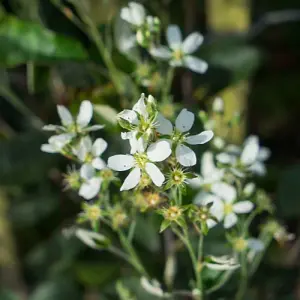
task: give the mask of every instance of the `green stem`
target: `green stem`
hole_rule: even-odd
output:
[[[199,266],[197,258],[193,248],[190,241],[188,233],[186,229],[183,229],[183,234],[178,230],[174,226],[173,230],[174,232],[180,239],[184,244],[186,247],[189,253],[189,255],[191,259],[195,275],[196,283],[197,288],[200,290],[201,295],[199,299],[200,300],[202,299],[203,292],[202,291],[202,283],[200,274],[199,270]]]
[[[118,230],[118,234],[120,239],[120,241],[123,247],[127,252],[130,257],[130,259],[131,263],[140,274],[144,276],[148,277],[147,273],[142,264],[139,257],[138,256],[135,251],[128,239],[121,230]]]
[[[130,225],[128,233],[128,240],[131,244],[135,233],[136,225],[136,220],[133,220]]]
[[[222,277],[218,283],[210,288],[206,290],[206,294],[210,294],[218,290],[224,286],[230,278],[234,272],[234,270],[229,270],[223,273]]]
[[[198,246],[198,257],[197,261],[202,264],[203,258],[203,250],[204,242],[204,235],[201,233],[199,237]],[[205,294],[204,293],[203,289],[202,274],[202,265],[199,271],[199,280],[198,285],[200,292],[201,290],[201,295]]]
[[[162,91],[162,97],[163,101],[166,101],[170,92],[173,79],[174,75],[174,72],[175,68],[171,66],[170,66],[168,70],[164,87]]]
[[[241,253],[241,271],[240,276],[241,274],[239,286],[238,290],[236,294],[235,300],[243,300],[247,289],[248,280],[247,267],[247,252],[245,251]]]
[[[27,62],[27,68],[26,73],[27,84],[27,88],[30,95],[33,95],[35,91],[35,66],[33,62]]]

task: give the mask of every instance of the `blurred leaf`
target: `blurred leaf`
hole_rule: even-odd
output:
[[[103,122],[109,125],[111,125],[115,127],[117,124],[117,116],[118,112],[113,108],[111,106],[107,105],[97,104],[99,105],[94,105],[94,110],[96,114],[100,117]]]
[[[78,280],[83,284],[90,287],[98,287],[106,284],[116,278],[117,274],[118,274],[120,269],[120,265],[114,262],[110,263],[104,262],[99,263],[91,262],[83,262],[75,264],[75,274]]]
[[[257,69],[260,64],[261,60],[261,55],[260,51],[256,48],[252,46],[248,45],[244,37],[236,36],[231,37],[225,36],[225,37],[213,39],[211,43],[204,45],[202,49],[203,53],[203,57],[208,60],[209,63],[214,66],[224,68],[230,71],[231,81],[234,83],[243,80],[248,79]]]
[[[130,291],[125,286],[121,281],[118,281],[116,284],[116,288],[118,295],[120,298],[120,300],[132,300],[136,299],[136,298],[132,296]]]
[[[48,154],[43,153],[40,149],[41,144],[46,140],[45,136],[39,132],[28,132],[7,141],[0,141],[0,180],[1,184],[17,184],[26,183],[41,179],[41,174],[48,172],[50,167],[54,165],[57,158]]]
[[[299,203],[300,199],[300,191],[299,187],[300,181],[300,163],[290,167],[282,173],[279,183],[277,196],[278,195],[277,201],[278,205],[278,211],[282,216],[287,217],[299,217],[300,213],[300,207]]]
[[[29,299],[30,300],[63,300],[68,299],[77,300],[81,299],[81,298],[78,286],[73,282],[70,280],[66,278],[61,278],[54,280],[45,282],[38,286]]]
[[[156,220],[153,218],[149,217],[145,218],[141,216],[137,216],[137,222],[135,235],[135,239],[138,243],[142,245],[147,249],[152,252],[158,252],[160,249],[160,243],[159,226],[156,225]]]
[[[40,63],[46,63],[67,60],[87,60],[87,55],[83,47],[79,42],[68,37],[56,34],[36,23],[19,20],[18,18],[11,16],[7,16],[0,22],[0,40],[1,44],[0,55],[0,64],[10,67],[30,61]]]

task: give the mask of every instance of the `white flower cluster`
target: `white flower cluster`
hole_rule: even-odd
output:
[[[157,111],[155,100],[151,95],[146,99],[143,93],[138,101],[134,106],[132,110],[124,110],[118,115],[120,125],[129,131],[121,133],[122,138],[129,140],[131,148],[130,155],[115,155],[109,158],[108,163],[109,168],[118,171],[123,171],[131,169],[120,190],[129,190],[146,181],[152,181],[156,186],[161,187],[165,180],[165,176],[156,164],[164,161],[173,153],[178,163],[186,168],[196,164],[196,154],[186,145],[204,144],[213,138],[213,131],[205,131],[196,135],[189,135],[189,131],[192,127],[195,119],[194,114],[185,109],[182,110],[175,121],[175,127]]]
[[[42,151],[50,153],[60,153],[72,159],[81,164],[81,167],[79,171],[80,179],[80,183],[78,181],[79,195],[87,199],[92,199],[99,193],[103,179],[101,177],[96,171],[106,169],[106,164],[100,157],[107,147],[107,142],[101,138],[96,139],[93,143],[89,135],[89,132],[98,130],[103,128],[105,125],[98,125],[88,126],[93,116],[93,107],[90,101],[86,100],[81,103],[78,115],[75,120],[67,107],[59,105],[57,107],[58,114],[62,125],[59,126],[50,124],[43,127],[44,130],[49,131],[55,131],[57,134],[48,138],[48,144],[44,144],[40,147]]]
[[[156,59],[160,59],[168,62],[171,67],[185,67],[195,72],[202,74],[206,72],[208,65],[205,61],[194,56],[192,54],[196,52],[203,42],[203,37],[199,32],[194,32],[189,35],[183,40],[180,28],[176,25],[169,25],[166,31],[166,35],[168,46],[157,45],[156,38],[152,37],[160,33],[160,22],[157,17],[147,16],[145,9],[141,4],[134,2],[129,2],[128,6],[121,9],[121,18],[133,26],[136,32],[136,39],[137,43],[146,48],[148,48],[150,54]],[[124,43],[133,46],[133,38],[124,39]],[[127,49],[129,47],[124,45]]]

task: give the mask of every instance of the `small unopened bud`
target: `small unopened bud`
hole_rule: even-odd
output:
[[[247,183],[244,188],[243,192],[246,197],[249,197],[254,193],[255,189],[255,184],[252,182],[248,183]]]

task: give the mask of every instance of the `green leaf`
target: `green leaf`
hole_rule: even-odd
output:
[[[3,300],[20,300],[20,297],[18,296],[13,292],[6,290],[1,290],[0,293],[0,299]]]
[[[112,262],[111,263],[107,262],[96,263],[94,262],[80,262],[75,265],[75,273],[78,280],[83,284],[90,287],[98,287],[107,283],[113,280],[118,274],[120,269],[120,265],[118,263]]]
[[[290,167],[283,172],[280,179],[278,189],[277,197],[278,205],[278,212],[282,214],[285,217],[298,217],[300,214],[300,205],[299,207],[300,191],[299,187],[300,179],[300,163]]]
[[[29,61],[39,63],[47,63],[59,61],[74,60],[87,60],[87,54],[81,44],[77,41],[65,36],[57,34],[47,29],[36,23],[21,20],[13,16],[7,16],[0,22],[0,40],[1,44],[0,53],[0,64],[10,67],[25,63]]]
[[[161,224],[160,229],[160,233],[161,233],[165,230],[171,225],[171,221],[167,220],[164,220]]]
[[[63,300],[67,299],[78,300],[80,299],[80,295],[78,286],[75,283],[68,279],[64,278],[60,278],[55,280],[45,282],[38,286],[29,299],[30,300]]]

